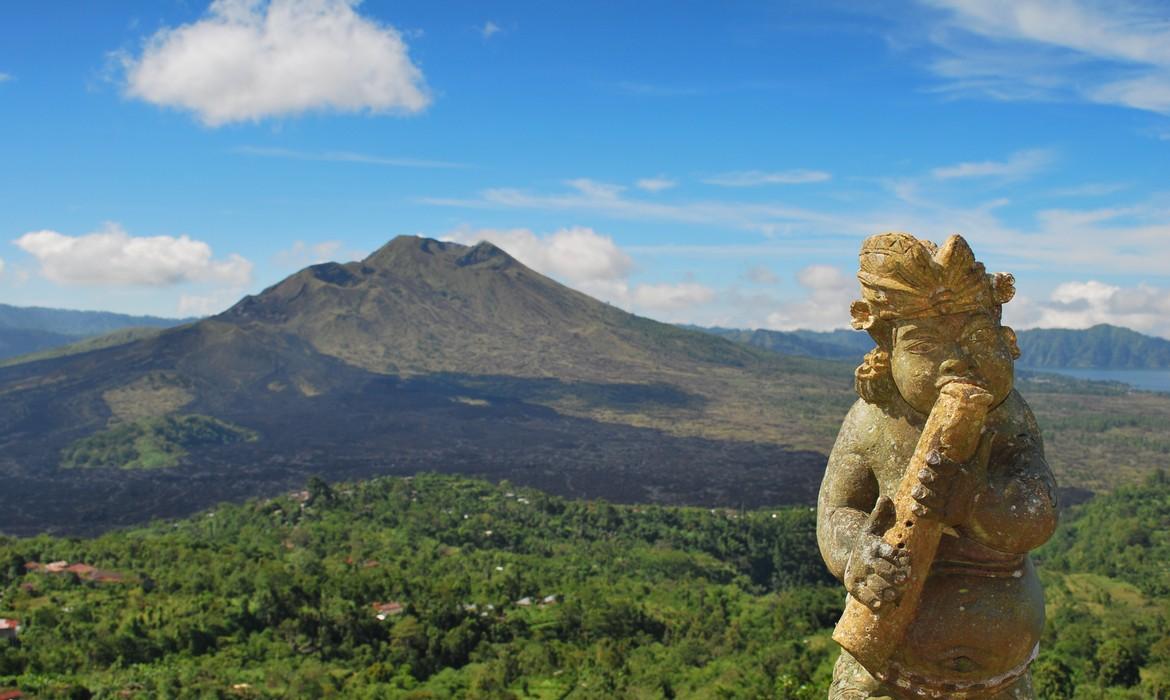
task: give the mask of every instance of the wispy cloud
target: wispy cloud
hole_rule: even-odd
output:
[[[657,192],[666,190],[675,187],[678,183],[674,180],[661,175],[656,177],[639,179],[635,184],[640,189],[651,192]]]
[[[555,194],[538,194],[511,188],[486,189],[474,198],[425,198],[420,201],[431,205],[468,208],[527,209],[573,211],[630,220],[655,220],[682,223],[716,225],[755,231],[769,236],[790,234],[799,227],[805,231],[812,225],[819,231],[833,232],[837,235],[854,233],[856,229],[843,227],[848,223],[837,215],[777,204],[719,201],[698,201],[678,203],[667,203],[629,197],[622,186],[585,179],[566,181],[571,190]]]
[[[967,162],[936,168],[930,172],[937,179],[976,178],[981,177],[996,177],[1011,180],[1017,180],[1033,174],[1043,169],[1053,160],[1053,152],[1043,149],[1034,149],[1014,153],[1008,159],[1001,161],[989,161]]]
[[[190,24],[158,30],[147,42],[141,56],[119,55],[126,74],[126,95],[162,106],[192,111],[207,127],[321,110],[378,113],[417,113],[429,105],[431,98],[420,69],[412,62],[401,34],[392,27],[358,14],[352,0],[215,0],[204,18]]]
[[[764,171],[756,170],[728,172],[711,176],[702,180],[704,183],[728,187],[750,187],[766,185],[785,184],[785,185],[814,183],[827,181],[831,179],[831,174],[825,171],[798,169],[785,171]]]
[[[353,152],[339,151],[310,152],[274,147],[241,146],[232,150],[236,153],[252,156],[310,161],[353,163],[395,167],[448,169],[469,168],[468,164],[447,161],[402,157],[389,157]]]
[[[944,53],[931,66],[934,72],[947,80],[944,90],[957,93],[976,93],[998,99],[1077,99],[1170,114],[1170,8],[1163,3],[1122,0],[1105,4],[1088,0],[919,0],[939,12],[928,32],[929,40]]]
[[[11,75],[0,71],[0,83],[6,82],[12,79]]]
[[[1125,183],[1084,183],[1086,184],[1050,190],[1047,194],[1054,197],[1099,197],[1119,192],[1128,188],[1130,186]]]
[[[479,30],[482,37],[485,40],[489,39],[493,36],[503,31],[499,25],[493,21],[488,20]]]

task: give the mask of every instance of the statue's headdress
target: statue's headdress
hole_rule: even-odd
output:
[[[977,261],[967,242],[959,235],[951,235],[941,248],[932,242],[918,239],[906,233],[890,232],[871,236],[861,245],[859,278],[863,297],[851,306],[852,324],[855,329],[868,330],[880,322],[985,310],[999,320],[1002,306],[1014,296],[1014,277],[1007,273],[987,274],[983,264]]]

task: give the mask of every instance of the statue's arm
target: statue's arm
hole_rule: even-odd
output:
[[[1044,455],[1043,445],[1035,419],[1025,402],[1016,395],[1011,431],[997,438],[1005,446],[988,466],[986,486],[975,498],[970,518],[962,528],[968,536],[999,551],[1025,553],[1041,545],[1051,537],[1057,525],[1058,515],[1054,477]]]
[[[843,579],[847,563],[861,531],[874,507],[879,494],[878,484],[870,467],[863,458],[853,437],[861,421],[859,406],[855,406],[846,417],[836,444],[830,455],[819,493],[817,527],[818,543],[823,557],[831,573],[839,579]]]

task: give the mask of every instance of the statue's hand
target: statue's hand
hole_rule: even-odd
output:
[[[844,582],[849,593],[876,613],[882,606],[895,603],[901,598],[910,570],[909,554],[894,547],[883,541],[882,536],[893,524],[896,518],[896,512],[893,502],[887,496],[880,496],[856,540],[845,569]]]
[[[972,458],[964,463],[957,463],[946,458],[937,449],[928,455],[926,465],[921,468],[917,475],[919,483],[910,493],[916,502],[910,508],[918,517],[936,520],[953,527],[964,523],[970,516],[975,496],[986,488],[987,466],[995,433],[987,430],[982,435]]]

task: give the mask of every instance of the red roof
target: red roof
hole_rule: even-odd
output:
[[[11,689],[9,690],[0,690],[0,700],[15,700],[25,697],[22,691],[15,689]]]
[[[389,615],[396,615],[401,613],[404,609],[403,604],[391,601],[392,602],[377,603],[373,603],[372,606],[378,613]]]
[[[14,629],[20,626],[20,621],[15,619],[0,618],[0,629]]]

